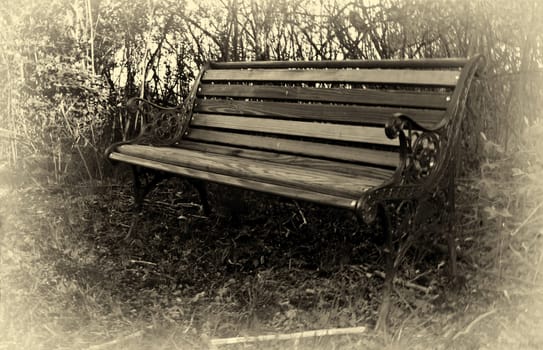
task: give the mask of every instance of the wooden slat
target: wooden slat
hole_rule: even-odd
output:
[[[231,62],[211,62],[211,68],[225,69],[240,68],[420,68],[430,69],[441,68],[461,68],[467,63],[467,59],[463,58],[434,58],[432,59],[388,60],[340,60],[306,61],[253,61]]]
[[[407,108],[357,106],[353,106],[322,104],[307,104],[283,102],[268,102],[229,100],[207,99],[198,99],[194,108],[195,113],[206,113],[236,115],[275,117],[319,121],[337,122],[355,124],[371,124],[379,126],[384,126],[387,121],[392,117],[394,113],[402,113],[410,116],[416,121],[425,127],[432,126],[441,121],[445,111]]]
[[[307,70],[271,69],[258,69],[246,70],[224,69],[219,69],[206,71],[201,81],[270,81],[293,82],[323,82],[368,83],[391,84],[405,84],[435,86],[455,86],[460,73],[459,71],[434,70],[369,69],[347,69]]]
[[[237,116],[206,114],[194,114],[191,122],[191,126],[205,127],[255,132],[326,139],[340,141],[369,143],[374,144],[394,146],[398,146],[398,140],[392,140],[387,138],[383,128],[363,126],[342,125],[325,123],[267,119]]]
[[[281,153],[286,152],[286,153],[352,162],[373,164],[382,166],[395,168],[399,163],[399,153],[355,147],[332,145],[321,143],[293,140],[270,137],[248,135],[201,129],[189,129],[186,138],[198,141],[253,148],[255,149],[268,150]]]
[[[230,176],[178,166],[140,158],[115,152],[110,154],[110,159],[136,165],[198,179],[234,186],[251,190],[274,194],[285,197],[304,200],[322,204],[340,207],[348,209],[354,210],[356,203],[356,197],[343,197],[324,194],[306,190],[296,187],[288,187]]]
[[[325,171],[264,161],[258,161],[236,157],[179,148],[145,146],[141,145],[123,145],[118,147],[117,152],[131,156],[183,167],[252,180],[284,186],[290,186],[327,194],[341,196],[355,196],[360,194],[366,189],[382,184],[387,178],[378,173],[379,179],[371,176],[375,174],[366,174],[356,177],[340,174],[336,172]]]
[[[339,103],[349,103],[369,105],[392,106],[410,107],[436,109],[445,109],[448,104],[447,98],[451,95],[444,93],[440,93],[397,91],[384,91],[372,89],[317,88],[303,87],[293,87],[262,85],[239,85],[217,84],[202,84],[199,88],[198,96],[212,96],[221,97],[275,99],[305,101],[315,101]]]
[[[260,151],[236,147],[219,145],[191,141],[183,140],[175,146],[181,148],[200,151],[207,153],[213,153],[230,156],[234,156],[243,158],[291,165],[312,169],[336,172],[352,176],[364,176],[368,173],[371,177],[380,178],[386,180],[391,178],[394,170],[364,166],[356,164],[306,157],[267,151]]]

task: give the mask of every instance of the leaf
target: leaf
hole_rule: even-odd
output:
[[[485,207],[484,210],[487,214],[489,219],[493,219],[497,217],[507,218],[512,217],[512,215],[508,210],[507,208],[500,209],[496,209],[493,205],[489,207]]]
[[[504,154],[505,152],[504,148],[500,145],[494,142],[488,140],[483,144],[484,152],[488,155]]]
[[[295,309],[289,309],[291,310],[287,310],[285,314],[288,319],[294,319],[297,315],[297,310]]]
[[[527,174],[522,170],[518,168],[512,168],[512,176],[519,176]]]
[[[201,291],[203,292],[197,293],[192,299],[191,297],[190,302],[194,303],[197,302],[205,296],[206,292],[205,291]]]

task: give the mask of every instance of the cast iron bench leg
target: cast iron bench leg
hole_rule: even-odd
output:
[[[208,199],[208,195],[205,182],[201,180],[197,179],[187,179],[190,184],[194,187],[195,187],[198,192],[204,214],[207,216],[211,213],[211,210]]]
[[[153,171],[145,168],[142,168],[138,166],[132,165],[133,179],[133,188],[135,199],[135,207],[137,211],[141,211],[145,197],[156,185],[167,178],[171,176],[171,175],[165,173]]]
[[[449,271],[451,280],[454,283],[456,283],[458,275],[457,274],[457,265],[456,263],[457,257],[455,239],[454,225],[455,221],[455,192],[454,177],[451,175],[447,192],[447,203],[446,207],[447,213],[447,239],[448,243],[449,265]]]
[[[132,167],[133,175],[133,189],[134,191],[136,210],[141,211],[145,197],[158,183],[172,176],[167,173],[159,172],[150,170],[133,165]],[[207,216],[210,212],[210,207],[205,183],[201,180],[188,178],[187,180],[191,185],[195,187],[198,192],[202,205],[203,211]]]
[[[383,232],[385,235],[385,258],[386,264],[385,277],[382,302],[379,310],[377,323],[374,330],[386,332],[387,321],[391,306],[391,296],[393,289],[393,282],[396,272],[393,242],[392,235],[392,230],[389,213],[383,204],[378,204],[378,214]]]

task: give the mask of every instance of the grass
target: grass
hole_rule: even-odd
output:
[[[368,326],[365,334],[286,341],[219,346],[225,349],[281,348],[314,349],[470,349],[542,348],[543,299],[541,225],[543,218],[539,205],[541,165],[530,156],[486,163],[482,175],[462,180],[459,187],[459,265],[466,282],[462,289],[450,290],[439,246],[426,249],[421,245],[409,253],[399,277],[431,289],[428,293],[396,284],[390,331],[386,338],[371,331],[381,297],[383,259],[378,235],[370,228],[360,227],[347,212],[253,194],[241,193],[242,202],[230,202],[227,190],[212,188],[214,212],[208,219],[200,215],[196,193],[180,181],[169,181],[152,193],[142,215],[132,212],[129,187],[92,182],[69,186],[43,185],[4,169],[0,188],[1,256],[0,349],[209,349],[209,339],[235,336],[286,333],[323,328]],[[228,219],[238,214],[244,219],[240,221]]]

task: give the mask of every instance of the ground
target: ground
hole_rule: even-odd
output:
[[[229,201],[224,188],[212,188],[214,211],[208,218],[200,213],[197,194],[187,184],[173,180],[153,191],[140,214],[133,210],[130,188],[121,181],[59,186],[26,179],[4,169],[0,184],[1,256],[0,349],[207,349],[214,338],[288,333],[317,329],[366,326],[362,334],[217,346],[226,349],[335,349],[543,349],[543,282],[540,271],[543,255],[540,211],[496,224],[496,216],[474,215],[480,205],[470,197],[469,185],[459,186],[461,206],[457,226],[462,286],[454,289],[448,281],[441,236],[428,237],[409,253],[399,275],[401,281],[410,281],[412,285],[396,283],[389,328],[386,336],[372,331],[381,297],[383,262],[380,235],[372,228],[359,225],[350,213],[262,195],[241,193],[242,201]]]

